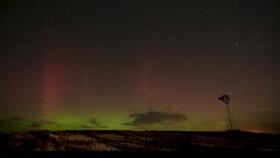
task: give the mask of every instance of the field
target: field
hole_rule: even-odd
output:
[[[202,150],[212,150],[251,151],[280,152],[280,135],[274,134],[261,134],[237,131],[235,132],[189,132],[167,131],[34,131],[32,132],[5,134],[1,134],[1,148],[5,151],[185,151],[197,149]]]

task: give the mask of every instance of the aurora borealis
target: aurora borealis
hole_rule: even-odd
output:
[[[174,0],[84,0],[38,1],[2,0],[0,4],[0,50],[1,54],[0,83],[1,87],[0,98],[0,131],[19,131],[39,129],[55,130],[70,129],[164,130],[180,130],[209,131],[224,130],[226,126],[225,106],[216,98],[223,94],[228,94],[232,99],[230,105],[236,127],[246,131],[280,133],[280,102],[279,23],[279,4],[273,0],[260,1],[250,0],[236,0],[232,1],[214,0],[205,1],[195,0],[178,1]]]

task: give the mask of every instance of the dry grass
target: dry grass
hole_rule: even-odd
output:
[[[213,135],[213,133],[199,133],[195,134],[191,133],[173,132],[140,132],[116,131],[118,132],[110,131],[89,131],[85,132],[79,131],[71,131],[49,132],[43,131],[45,132],[35,132],[11,134],[7,137],[6,145],[2,141],[2,146],[7,146],[7,150],[27,151],[29,150],[42,151],[113,151],[123,150],[130,151],[157,151],[184,150],[192,148],[194,146],[198,147],[217,148],[224,149],[228,148],[233,149],[252,149],[257,150],[262,149],[279,151],[280,148],[279,135],[265,135],[249,134],[245,135],[241,133],[233,136],[227,136],[227,133],[217,133]]]

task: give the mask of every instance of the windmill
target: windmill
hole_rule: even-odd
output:
[[[233,125],[232,114],[231,114],[229,106],[230,98],[229,96],[224,94],[225,95],[223,95],[220,97],[218,97],[218,101],[219,100],[226,104],[227,119],[227,122],[228,130],[233,130]]]

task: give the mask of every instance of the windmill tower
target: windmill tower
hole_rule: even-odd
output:
[[[227,124],[228,130],[234,130],[233,125],[232,115],[229,107],[230,97],[227,95],[223,95],[220,97],[218,97],[218,100],[223,101],[221,102],[225,103],[226,107],[227,119]]]

